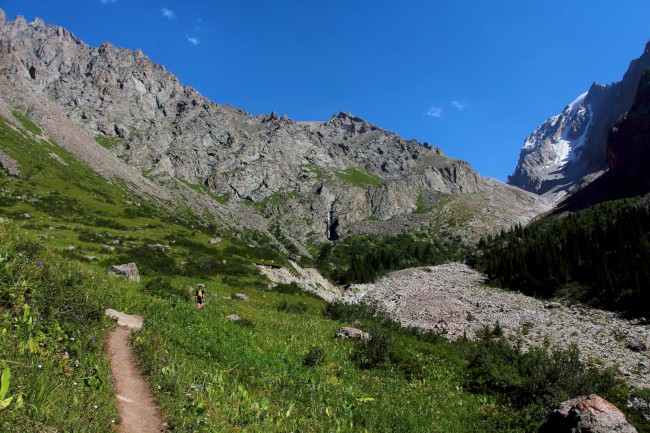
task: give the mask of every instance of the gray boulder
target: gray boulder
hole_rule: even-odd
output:
[[[0,170],[4,171],[8,176],[16,177],[20,177],[21,173],[21,169],[19,163],[12,158],[7,155],[4,152],[0,151]]]
[[[238,293],[236,293],[232,295],[231,296],[232,299],[245,302],[249,300],[248,296],[244,294]]]
[[[139,271],[135,263],[127,263],[129,264],[116,265],[112,265],[109,270],[109,274],[126,278],[130,281],[136,282],[140,281]]]
[[[638,352],[645,351],[647,348],[646,342],[634,340],[633,341],[629,341],[627,345],[627,348],[633,351]]]
[[[371,338],[370,334],[361,330],[357,328],[351,327],[341,327],[335,337],[338,339],[351,339],[366,340],[370,340]]]
[[[226,315],[226,319],[230,321],[239,321],[241,317],[236,314],[231,314],[227,316]]]
[[[599,396],[593,394],[588,396],[582,396],[563,402],[552,412],[547,421],[540,429],[538,433],[637,433],[637,429],[628,423],[625,416],[618,408]]]

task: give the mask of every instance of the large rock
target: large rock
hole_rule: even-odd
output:
[[[538,433],[637,433],[637,429],[628,423],[625,416],[618,408],[599,396],[593,394],[588,396],[582,396],[562,403],[553,411],[548,420],[540,429]]]
[[[0,150],[0,170],[4,171],[7,175],[15,177],[19,177],[21,174],[21,169],[19,163],[5,153]]]
[[[109,270],[109,274],[126,278],[130,281],[139,282],[140,280],[139,271],[135,263],[127,263],[129,264],[116,265],[112,265]]]
[[[116,319],[119,326],[123,326],[137,331],[141,329],[143,325],[143,317],[136,315],[131,315],[112,309],[108,309],[104,312],[106,316]]]
[[[366,340],[370,340],[371,338],[370,334],[361,330],[357,328],[351,327],[341,327],[335,337],[339,339],[351,339]]]

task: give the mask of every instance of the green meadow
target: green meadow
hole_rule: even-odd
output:
[[[0,173],[0,292],[0,432],[109,432],[119,421],[104,343],[114,323],[103,316],[106,307],[144,316],[143,330],[132,334],[132,347],[171,432],[534,432],[554,404],[578,394],[596,392],[624,409],[628,391],[611,373],[587,369],[578,362],[575,351],[534,350],[524,354],[507,344],[498,329],[486,330],[482,340],[450,343],[435,335],[397,326],[371,308],[329,303],[300,291],[294,284],[271,288],[255,267],[256,263],[283,265],[287,261],[263,236],[224,230],[188,213],[176,215],[137,197],[117,181],[109,183],[51,141],[42,138],[25,116],[14,123],[0,118],[0,149],[20,163],[23,173],[16,179]],[[106,275],[109,265],[135,261],[141,272],[140,284]],[[372,334],[370,341],[346,341],[333,338],[341,326],[355,326]],[[206,285],[207,299],[203,309],[197,310],[192,295],[198,282]],[[633,412],[627,415],[643,431],[650,431]],[[232,298],[235,292],[248,295],[248,302]],[[214,235],[224,240],[216,246],[207,243]],[[226,319],[236,313],[240,321]]]

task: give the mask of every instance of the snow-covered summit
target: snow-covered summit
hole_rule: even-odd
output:
[[[561,113],[549,118],[532,132],[523,142],[518,165],[507,183],[538,194],[547,196],[552,200],[557,200],[574,189],[578,185],[607,168],[606,157],[606,149],[608,132],[618,118],[628,110],[632,104],[641,72],[650,66],[650,42],[643,55],[632,62],[622,81],[609,85],[593,84],[588,91],[582,94],[564,108]]]

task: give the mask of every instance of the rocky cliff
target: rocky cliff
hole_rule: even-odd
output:
[[[607,168],[606,147],[608,132],[621,115],[628,111],[633,103],[640,76],[643,70],[650,67],[650,42],[640,57],[632,62],[622,80],[609,85],[593,84],[587,92],[581,95],[564,109],[561,114],[553,116],[541,125],[524,141],[518,164],[508,183],[538,194],[547,196],[556,201],[590,181]]]
[[[432,204],[439,196],[473,193],[491,189],[467,163],[446,157],[440,149],[402,138],[348,113],[340,113],[323,122],[297,122],[275,113],[254,116],[238,108],[209,101],[142,53],[114,47],[107,42],[96,48],[87,45],[63,28],[45,24],[39,18],[28,24],[21,16],[10,22],[0,10],[0,80],[14,95],[11,100],[4,99],[8,106],[21,105],[37,123],[43,124],[46,116],[37,109],[34,98],[43,97],[60,107],[62,116],[106,147],[114,156],[166,190],[182,184],[213,200],[215,205],[235,209],[234,215],[245,223],[251,214],[260,214],[292,242],[302,245],[308,240],[316,242],[334,238],[357,222],[370,219],[387,220],[393,217],[413,214],[426,196]],[[491,230],[528,217],[530,211],[525,217],[509,214]],[[528,207],[531,201],[527,198],[521,202]]]
[[[606,150],[608,170],[587,186],[561,202],[556,211],[577,210],[602,201],[645,195],[650,192],[650,69],[646,69],[640,76],[638,87],[634,101],[629,111],[621,116],[609,132]]]

